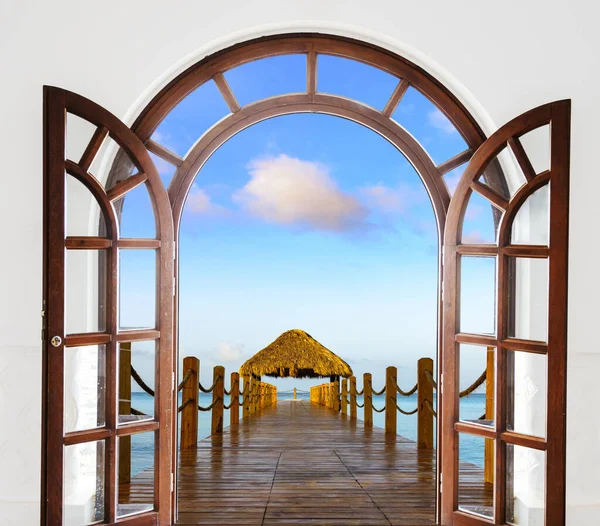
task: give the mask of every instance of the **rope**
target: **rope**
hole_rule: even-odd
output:
[[[229,405],[224,405],[223,408],[224,410],[228,410],[231,409],[232,406],[234,401],[236,400],[234,399],[232,400],[231,400]],[[239,406],[239,402],[238,400],[238,404]]]
[[[470,395],[470,394],[484,383],[486,379],[487,372],[488,371],[484,370],[480,377],[469,387],[463,391],[460,392],[460,398]]]
[[[221,378],[222,380],[222,376],[220,375],[218,375],[214,381],[213,385],[210,388],[206,389],[204,388],[200,382],[199,383],[199,388],[202,392],[207,393],[207,394],[212,392],[215,389],[216,385]]]
[[[383,407],[383,408],[379,410],[377,409],[373,406],[373,410],[377,412],[377,413],[381,413],[385,411],[385,407]]]
[[[193,399],[191,398],[189,398],[178,408],[178,412],[180,412],[191,403],[193,402]]]
[[[355,405],[359,408],[363,408],[364,407],[364,403],[362,404],[355,403],[357,404]]]
[[[155,395],[154,390],[151,389],[141,378],[133,366],[131,366],[131,375],[132,377],[136,382],[139,386],[141,388],[148,394],[152,396],[154,396]]]
[[[377,396],[383,394],[385,391],[386,387],[384,386],[381,391],[377,392],[377,391],[372,390],[372,394]]]
[[[356,392],[356,396],[360,396],[364,394],[364,387],[360,392],[358,391]]]
[[[184,376],[181,383],[179,384],[178,388],[178,392],[182,390],[184,386],[188,379],[192,376],[193,372],[191,369],[189,369]]]
[[[220,397],[216,399],[206,408],[199,406],[198,405],[198,410],[204,412],[209,411],[215,406],[218,401],[222,400]]]
[[[147,416],[146,414],[140,411],[133,408],[130,408],[130,411],[132,415],[139,416]]]
[[[437,413],[429,400],[426,400],[424,401],[425,405],[433,415],[435,417],[437,417]]]
[[[412,411],[405,411],[399,407],[399,406],[396,400],[395,403],[395,404],[398,411],[403,414],[407,416],[413,415],[413,414],[417,413],[418,409],[418,407],[416,408]]]
[[[486,420],[486,413],[485,413],[479,417],[478,420]]]
[[[405,392],[397,385],[396,384],[397,391],[400,395],[405,396],[410,396],[416,392],[418,388],[418,384],[415,384],[415,385],[412,389],[407,392]]]
[[[433,377],[432,374],[432,372],[428,370],[425,370],[425,375],[428,380],[433,386],[433,388],[437,390],[437,383]]]

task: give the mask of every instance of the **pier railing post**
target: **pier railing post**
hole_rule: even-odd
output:
[[[486,397],[485,416],[486,420],[494,420],[494,405],[495,393],[494,389],[495,375],[495,358],[494,347],[488,347],[487,351],[486,374]],[[484,448],[484,482],[489,483],[494,483],[494,447],[493,440],[489,439],[485,439]]]
[[[250,378],[248,375],[244,375],[243,378],[244,385],[243,390],[244,394],[243,403],[243,418],[248,418],[250,414]]]
[[[182,403],[184,403],[189,399],[193,400],[181,410],[180,439],[180,448],[184,449],[196,447],[198,440],[198,408],[199,386],[199,360],[195,357],[185,357],[183,361],[183,369],[182,371],[184,376],[191,370],[191,374],[183,386],[182,391]]]
[[[397,428],[397,368],[393,366],[388,366],[386,370],[385,399],[385,432],[388,434],[397,434]]]
[[[341,412],[344,416],[348,414],[348,399],[347,401],[348,393],[348,381],[345,377],[343,380],[342,378],[341,400]]]
[[[224,396],[224,383],[225,369],[221,366],[215,366],[213,373],[213,382],[215,385],[213,392],[213,396],[212,400],[214,404],[212,411],[211,434],[217,434],[222,433],[223,429],[223,418]]]
[[[372,377],[371,373],[364,373],[363,377],[364,403],[364,423],[365,427],[373,427],[373,415],[372,392]]]
[[[239,373],[235,372],[231,372],[231,382],[230,386],[231,391],[230,400],[230,422],[232,426],[239,424],[239,384],[240,382],[239,377]]]
[[[352,376],[349,381],[350,385],[350,419],[357,419],[357,399],[356,380],[355,376]]]
[[[124,342],[119,344],[119,415],[131,415],[131,342]],[[129,483],[131,471],[131,436],[122,436],[119,440],[119,459],[118,463],[119,469],[119,483]]]
[[[433,449],[433,420],[434,416],[431,411],[430,407],[433,407],[433,385],[429,379],[428,372],[433,376],[433,360],[430,358],[422,358],[418,360],[417,382],[418,386],[418,412],[417,421],[418,419],[417,440],[419,449]]]
[[[334,404],[333,409],[338,412],[340,411],[340,378],[341,377],[337,376],[334,381]]]
[[[249,377],[249,413],[250,415],[254,415],[255,411],[255,380],[254,376],[250,376],[252,377]]]

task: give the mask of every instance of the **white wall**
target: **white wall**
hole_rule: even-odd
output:
[[[384,45],[423,65],[462,99],[488,132],[514,116],[537,105],[560,98],[573,98],[569,339],[568,456],[568,525],[600,524],[600,417],[592,402],[600,397],[600,350],[595,342],[600,285],[596,272],[600,250],[593,243],[598,223],[595,198],[600,186],[596,157],[600,108],[598,102],[600,39],[596,23],[598,15],[594,2],[543,0],[488,2],[462,0],[426,2],[323,0],[234,0],[219,2],[138,0],[90,2],[75,0],[4,0],[0,5],[0,56],[1,60],[0,143],[2,150],[2,217],[4,226],[0,286],[0,522],[25,526],[38,524],[40,428],[41,351],[40,346],[42,195],[42,84],[53,84],[81,93],[130,121],[143,102],[174,72],[211,51],[235,41],[271,32],[310,30],[345,34]]]

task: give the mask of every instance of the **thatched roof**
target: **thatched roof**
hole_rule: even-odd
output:
[[[276,340],[253,356],[240,367],[240,375],[247,375],[279,377],[312,378],[338,376],[347,378],[353,375],[352,370],[348,364],[305,332],[298,329],[293,329],[282,334]]]

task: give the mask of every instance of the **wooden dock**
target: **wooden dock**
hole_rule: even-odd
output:
[[[399,436],[388,435],[380,428],[365,428],[363,421],[351,419],[325,407],[299,400],[295,401],[281,401],[217,435],[201,440],[197,447],[180,451],[178,479],[178,525],[234,526],[239,525],[320,525],[324,526],[381,525],[422,526],[435,524],[435,451],[418,449],[416,443]],[[476,483],[483,480],[483,469],[470,465],[463,465],[469,479],[464,481],[473,505],[492,506],[492,486]],[[132,480],[129,502],[139,502],[144,494],[143,473]]]

